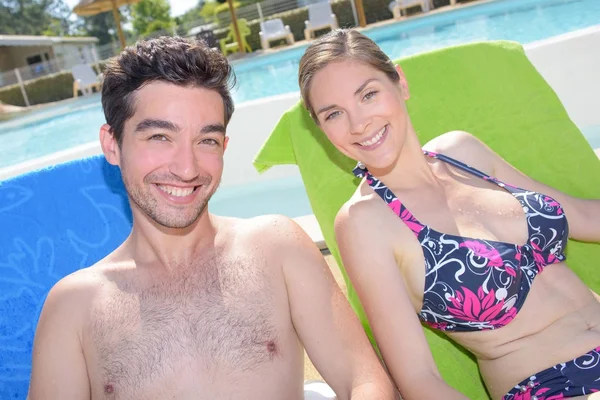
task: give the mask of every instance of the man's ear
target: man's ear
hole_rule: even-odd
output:
[[[112,132],[111,126],[107,124],[103,124],[100,129],[100,141],[101,147],[106,159],[109,163],[113,165],[120,166],[120,149],[116,139]]]
[[[399,83],[404,100],[408,100],[410,97],[410,93],[408,83],[406,79],[406,77],[401,67],[397,63],[396,68],[396,70],[399,75],[400,81],[399,79]]]
[[[228,145],[229,139],[229,137],[227,136],[225,136],[224,141],[224,151],[226,150]]]

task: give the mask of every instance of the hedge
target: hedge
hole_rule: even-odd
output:
[[[73,97],[73,77],[70,71],[63,71],[24,82],[25,89],[30,103],[32,105],[58,101]],[[18,106],[26,106],[19,83],[0,88],[0,102],[7,104]],[[104,63],[91,65],[96,70],[99,66],[101,71],[106,67]]]
[[[51,102],[65,99],[73,96],[73,78],[70,72],[60,72],[35,79],[25,82],[25,89],[31,105],[36,104]],[[19,84],[15,84],[0,89],[0,101],[4,103],[19,106],[26,106]]]

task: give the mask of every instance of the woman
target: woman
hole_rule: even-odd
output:
[[[405,106],[410,90],[403,74],[370,39],[353,30],[337,30],[310,44],[300,62],[299,82],[302,98],[311,115],[337,149],[359,163],[354,173],[363,179],[355,193],[341,209],[336,218],[336,235],[344,264],[360,298],[385,361],[404,399],[444,398],[465,398],[441,380],[418,320],[441,331],[475,355],[489,392],[495,399],[548,399],[583,396],[600,389],[600,302],[565,264],[564,249],[569,235],[580,241],[600,242],[600,200],[576,199],[523,175],[476,138],[466,132],[448,132],[421,147]]]

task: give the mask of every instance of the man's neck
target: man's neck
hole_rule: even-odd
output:
[[[134,221],[132,231],[127,241],[128,253],[138,264],[159,264],[165,268],[169,269],[184,265],[189,265],[201,255],[206,249],[214,247],[217,230],[216,218],[205,209],[199,218],[191,225],[183,229],[171,228],[166,228],[158,224],[137,210],[132,213]]]

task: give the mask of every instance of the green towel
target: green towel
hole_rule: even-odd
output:
[[[578,129],[570,119],[556,95],[528,60],[518,43],[498,41],[457,46],[410,57],[399,60],[409,83],[411,98],[407,104],[415,128],[422,143],[450,130],[463,130],[476,135],[504,158],[529,176],[575,196],[600,199],[600,162]],[[333,224],[338,210],[354,191],[359,181],[351,173],[355,163],[342,155],[332,146],[301,105],[297,105],[285,113],[255,159],[254,164],[259,172],[278,164],[297,164],[299,168],[313,210],[328,246],[340,266],[348,287],[348,297],[371,339],[372,335],[357,297],[343,269],[334,235]],[[464,350],[451,343],[440,333],[424,328],[428,340],[441,374],[447,382],[473,399],[484,399],[488,397],[473,359]],[[569,265],[594,291],[600,291],[600,245],[570,241],[567,251]],[[397,340],[403,340],[400,332]]]

